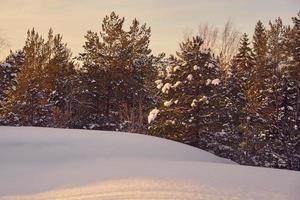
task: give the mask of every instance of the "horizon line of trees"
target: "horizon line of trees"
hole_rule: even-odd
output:
[[[181,142],[203,149],[241,164],[300,170],[300,13],[292,19],[293,25],[285,25],[280,18],[270,22],[267,28],[260,20],[256,25],[252,40],[246,34],[240,35],[228,22],[220,37],[215,30],[203,25],[196,36],[187,36],[180,45],[180,50],[174,55],[153,55],[149,46],[151,29],[134,18],[127,31],[123,28],[125,19],[113,12],[104,18],[99,32],[88,31],[85,37],[84,50],[74,59],[70,50],[60,34],[54,34],[52,28],[44,39],[35,29],[28,30],[24,48],[11,53],[0,65],[0,125],[15,126],[33,126],[120,131],[148,134]],[[83,63],[80,67],[77,62]]]

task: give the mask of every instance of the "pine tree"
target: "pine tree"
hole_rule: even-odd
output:
[[[64,126],[68,126],[63,123],[68,123],[60,118],[65,115],[66,107],[70,100],[69,98],[70,86],[74,80],[76,75],[75,65],[71,58],[72,55],[70,49],[67,48],[67,44],[62,42],[62,36],[58,34],[54,36],[51,28],[48,34],[48,40],[45,44],[45,48],[47,52],[48,61],[44,68],[44,86],[47,92],[49,106],[52,112],[52,126],[57,126],[59,127]]]
[[[53,36],[53,32],[50,28],[47,41],[46,41],[33,29],[28,32],[26,41],[22,51],[24,56],[24,60],[20,67],[20,72],[18,75],[16,80],[17,84],[15,89],[8,92],[8,101],[6,105],[6,114],[11,120],[10,124],[36,126],[54,126],[53,119],[54,121],[54,105],[51,101],[51,97],[56,91],[57,87],[62,87],[60,80],[67,80],[66,73],[62,76],[61,72],[68,71],[70,66],[69,63],[70,55],[69,50],[66,49],[66,45],[61,42],[61,36],[57,35]]]
[[[292,54],[288,52],[289,46],[288,42],[290,39],[286,36],[291,35],[289,32],[289,27],[283,25],[282,21],[279,17],[274,23],[270,22],[270,30],[265,30],[260,22],[257,25],[254,37],[255,72],[251,79],[252,84],[248,92],[250,102],[247,109],[250,114],[247,123],[247,144],[249,148],[252,159],[255,165],[284,168],[291,168],[291,162],[290,158],[292,157],[291,149],[295,149],[297,139],[291,128],[295,122],[295,118],[291,117],[296,104],[296,93],[291,90],[297,91],[293,85],[298,81],[293,82],[290,73],[297,74],[295,71],[291,70],[290,65],[287,61]],[[293,138],[293,142],[289,139]]]
[[[123,26],[125,19],[120,17],[113,12],[110,16],[105,17],[102,24],[102,30],[99,34],[89,31],[86,37],[85,52],[81,54],[80,58],[83,62],[83,70],[85,86],[83,90],[86,96],[89,96],[88,104],[94,105],[95,109],[88,114],[92,123],[92,127],[97,126],[101,129],[112,130],[119,130],[135,132],[145,132],[146,124],[146,114],[149,107],[147,104],[151,103],[147,92],[148,84],[155,74],[155,66],[156,58],[152,55],[149,48],[150,36],[151,31],[145,24],[141,26],[135,18],[129,28],[129,31],[124,31]]]
[[[264,146],[260,160],[264,166],[270,166],[283,168],[287,168],[289,164],[289,156],[287,151],[289,142],[288,140],[290,133],[283,130],[282,117],[282,112],[281,110],[285,101],[285,97],[286,85],[284,75],[287,65],[287,61],[289,56],[287,44],[288,39],[287,34],[289,31],[289,27],[283,25],[282,21],[279,17],[274,23],[269,22],[270,28],[267,32],[268,34],[268,68],[270,68],[270,84],[267,85],[267,89],[266,93],[268,98],[264,105],[262,112],[269,114],[268,118],[265,117],[267,121],[268,133],[264,138],[266,144]]]

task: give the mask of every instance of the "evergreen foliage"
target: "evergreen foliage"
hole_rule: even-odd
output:
[[[11,53],[0,65],[0,125],[31,126],[95,129],[134,132],[166,138],[195,146],[242,164],[300,170],[300,12],[294,17],[292,26],[285,25],[280,17],[266,27],[260,20],[256,25],[252,41],[246,33],[241,37],[239,47],[231,50],[238,53],[225,66],[223,61],[213,55],[214,49],[208,49],[206,44],[200,36],[192,37],[183,41],[176,55],[165,56],[165,54],[153,55],[149,46],[150,42],[151,30],[146,24],[141,24],[135,18],[125,31],[125,19],[113,12],[103,19],[100,32],[88,31],[85,37],[84,49],[75,60],[67,46],[62,40],[62,36],[50,30],[46,38],[41,37],[34,29],[28,31],[24,47],[20,50]]]

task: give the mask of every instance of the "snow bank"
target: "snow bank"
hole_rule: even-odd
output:
[[[294,171],[249,167],[233,164],[229,161],[215,156],[204,151],[178,143],[162,139],[136,134],[108,132],[38,128],[22,128],[0,127],[0,200],[27,200],[59,199],[64,200],[87,199],[91,200],[100,199],[196,199],[279,199],[295,200],[299,197],[300,179],[300,173]]]

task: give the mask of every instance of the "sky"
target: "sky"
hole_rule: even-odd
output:
[[[55,33],[59,33],[63,35],[64,40],[72,50],[75,57],[78,52],[82,52],[82,46],[84,43],[84,36],[88,30],[96,31],[100,31],[101,27],[101,22],[104,17],[114,11],[119,15],[125,17],[125,24],[129,25],[135,17],[142,23],[146,23],[151,27],[152,33],[150,46],[155,54],[162,52],[173,53],[178,49],[178,45],[184,37],[184,33],[192,31],[197,32],[199,25],[207,23],[215,26],[221,29],[228,19],[233,21],[237,29],[241,32],[245,32],[251,35],[253,31],[256,23],[259,19],[267,25],[269,20],[273,20],[280,16],[286,23],[291,23],[291,17],[295,16],[300,9],[300,0],[0,0],[0,35],[8,41],[11,49],[15,50],[21,48],[24,44],[27,30],[33,27],[45,36],[51,26]]]

